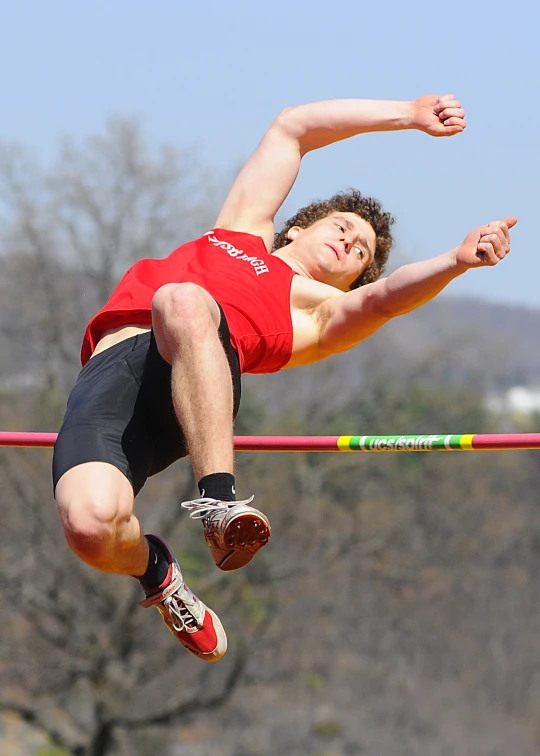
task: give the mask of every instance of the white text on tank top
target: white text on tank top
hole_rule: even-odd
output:
[[[253,256],[249,256],[242,250],[238,249],[228,242],[219,240],[211,231],[204,234],[210,243],[217,247],[226,251],[229,256],[239,261],[245,262],[249,262],[253,268],[257,276],[269,272],[269,269],[262,259]]]

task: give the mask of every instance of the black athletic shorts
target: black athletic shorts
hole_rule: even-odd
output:
[[[184,435],[174,412],[171,389],[171,367],[159,353],[153,331],[128,338],[93,357],[84,366],[69,397],[65,416],[54,448],[53,463],[53,482],[54,488],[62,475],[74,466],[91,461],[107,462],[118,468],[130,480],[136,496],[149,477],[163,470],[176,460],[187,455]],[[230,365],[234,394],[234,418],[238,412],[241,393],[240,369],[238,357],[232,345],[225,315],[221,309],[219,333]]]

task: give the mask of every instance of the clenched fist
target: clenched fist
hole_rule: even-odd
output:
[[[509,231],[517,222],[517,218],[509,217],[502,220],[494,221],[478,228],[469,233],[462,244],[456,250],[456,261],[468,267],[485,266],[494,266],[510,252],[510,235]]]
[[[421,97],[411,102],[411,120],[415,128],[436,137],[443,136],[451,136],[462,132],[466,127],[465,112],[460,103],[452,93],[443,96],[431,95]]]

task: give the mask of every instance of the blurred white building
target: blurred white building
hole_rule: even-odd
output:
[[[529,415],[535,413],[540,413],[540,387],[513,386],[502,394],[491,394],[486,397],[485,406],[489,411],[500,414],[520,414]]]

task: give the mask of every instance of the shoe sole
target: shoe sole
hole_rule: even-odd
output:
[[[271,534],[269,522],[263,517],[248,513],[244,513],[232,518],[225,528],[223,535],[224,547],[231,550],[215,563],[222,571],[231,571],[242,567],[251,561],[257,552],[268,543]]]

